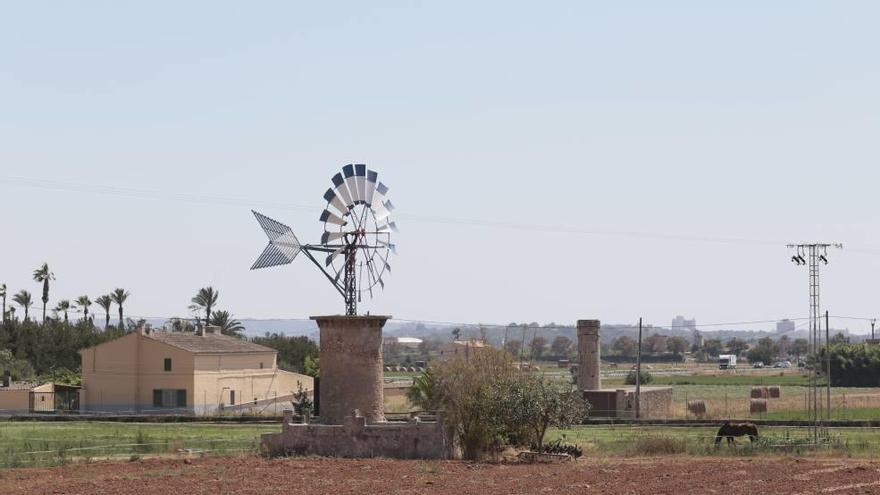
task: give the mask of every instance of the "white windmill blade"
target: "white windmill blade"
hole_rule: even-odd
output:
[[[340,198],[332,188],[328,188],[324,195],[324,199],[331,205],[336,208],[340,215],[345,215],[348,211],[348,209]]]
[[[345,246],[342,246],[335,251],[328,255],[325,260],[325,266],[330,266],[335,258],[345,250]]]
[[[344,233],[338,232],[323,232],[321,240],[321,244],[325,245],[331,242],[339,239],[343,237]]]
[[[350,193],[352,201],[352,206],[360,204],[362,199],[357,186],[357,182],[354,165],[348,164],[343,167],[343,175],[345,179],[345,183]]]
[[[355,180],[358,192],[358,196],[361,203],[366,203],[366,164],[354,164],[355,174]]]
[[[399,232],[395,222],[391,222],[387,223],[378,227],[377,231],[381,233],[387,233],[392,231],[395,232]]]
[[[328,210],[325,209],[320,216],[319,221],[332,223],[338,225],[343,226],[347,224],[345,220],[334,214]]]
[[[331,178],[336,192],[340,197],[346,206],[343,213],[347,213],[354,205],[351,193],[341,173],[337,173]]]
[[[371,208],[374,212],[382,205],[384,201],[388,191],[388,187],[383,184],[382,182],[378,182],[373,196],[370,203]]]
[[[371,170],[367,170],[366,181],[365,200],[366,204],[371,206],[374,194],[375,193],[378,174],[377,172]]]
[[[376,242],[380,245],[387,248],[395,255],[397,255],[396,246],[396,244],[395,244],[377,239]]]

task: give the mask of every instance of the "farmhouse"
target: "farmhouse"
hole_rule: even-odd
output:
[[[240,339],[220,334],[215,326],[195,333],[157,331],[144,327],[123,337],[80,351],[82,362],[82,409],[86,411],[213,414],[223,412],[247,410],[256,413],[277,414],[288,404],[300,387],[305,391],[313,390],[313,378],[277,369],[276,350]]]

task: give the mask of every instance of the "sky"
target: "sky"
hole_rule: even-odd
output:
[[[144,316],[188,316],[189,299],[202,286],[220,290],[220,306],[240,318],[298,318],[344,311],[342,300],[313,264],[301,257],[288,266],[249,272],[266,241],[250,208],[290,225],[303,242],[319,242],[323,193],[344,163],[367,163],[389,187],[400,232],[386,290],[359,308],[404,319],[494,323],[525,321],[569,323],[590,317],[611,323],[648,322],[665,326],[679,313],[702,324],[808,316],[807,269],[792,264],[786,242],[843,242],[822,268],[822,304],[833,315],[875,317],[880,257],[877,210],[880,61],[879,3],[866,1],[477,2],[5,2],[0,5],[0,194],[3,207],[0,278],[11,294],[25,288],[40,297],[30,273],[45,260],[56,274],[50,302],[125,288],[131,292],[126,313]],[[839,323],[861,333],[871,326],[860,319]]]

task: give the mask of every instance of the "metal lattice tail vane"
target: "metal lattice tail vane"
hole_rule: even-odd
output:
[[[347,315],[356,315],[358,303],[364,294],[373,295],[373,288],[377,286],[384,288],[384,276],[391,271],[389,260],[391,253],[396,254],[396,246],[391,241],[391,234],[398,231],[395,223],[389,219],[394,206],[387,198],[388,188],[378,180],[378,174],[362,164],[349,164],[332,177],[332,186],[322,196],[327,203],[319,219],[323,224],[324,231],[319,245],[301,244],[290,227],[254,211],[255,217],[269,238],[269,243],[250,269],[256,269],[288,264],[301,252],[316,265],[344,298]],[[316,257],[316,253],[324,258],[322,263]]]

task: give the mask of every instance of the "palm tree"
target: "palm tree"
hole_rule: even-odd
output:
[[[0,284],[0,297],[2,297],[2,321],[6,321],[6,304],[7,288],[5,283]]]
[[[220,327],[222,334],[239,337],[243,336],[241,334],[246,328],[227,311],[223,310],[218,310],[213,313],[211,320],[209,321],[209,325],[217,326]]]
[[[13,301],[24,309],[24,321],[28,321],[29,309],[33,303],[31,294],[27,290],[22,290],[13,296]]]
[[[113,300],[110,295],[102,295],[96,298],[95,303],[97,304],[105,310],[106,319],[105,322],[105,330],[109,328],[110,318],[110,311]]]
[[[129,292],[128,292],[121,288],[116,288],[110,295],[112,301],[118,305],[119,319],[119,328],[122,329],[123,327],[123,305],[129,296]]]
[[[83,295],[76,299],[76,303],[79,307],[83,309],[84,315],[83,317],[85,321],[89,321],[89,308],[93,303],[87,295]]]
[[[205,308],[206,314],[205,323],[209,322],[211,319],[212,307],[216,305],[219,295],[219,291],[215,291],[211,286],[199,289],[197,295],[190,301],[194,304],[189,307],[194,309],[201,308]]]
[[[68,322],[68,312],[71,308],[71,304],[69,300],[62,300],[58,302],[58,303],[54,311],[59,312],[63,312],[65,324]]]
[[[43,263],[42,266],[33,272],[33,277],[34,281],[43,283],[42,303],[43,301],[43,312],[42,316],[44,324],[46,317],[46,308],[49,298],[49,281],[55,279],[54,274],[50,271],[47,263]]]

